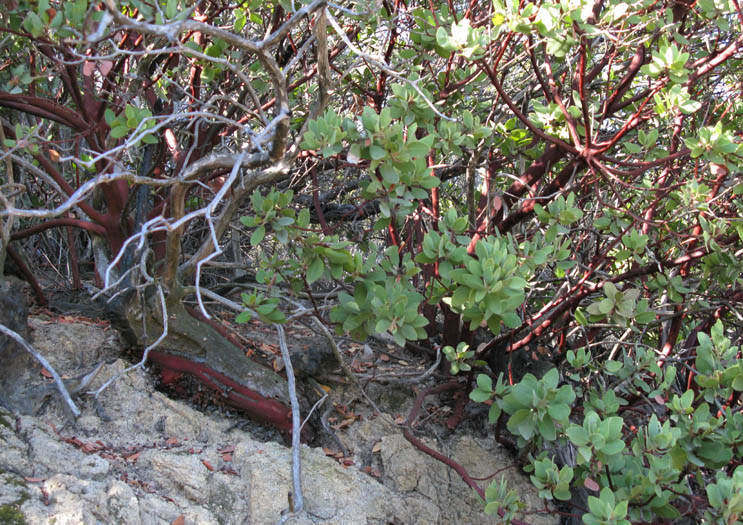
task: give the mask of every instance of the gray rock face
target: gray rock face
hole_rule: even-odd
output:
[[[471,510],[482,508],[479,497],[459,476],[453,469],[418,450],[401,435],[390,435],[383,438],[381,444],[381,453],[387,485],[391,485],[398,491],[408,495],[408,499],[428,509],[429,519],[423,523],[499,524],[503,521],[496,516],[474,515]],[[520,498],[526,505],[529,515],[519,517],[531,525],[550,525],[560,522],[553,516],[546,512],[544,503],[516,466],[502,469],[514,461],[503,452],[494,454],[471,437],[462,436],[453,443],[447,454],[458,463],[474,478],[484,479],[500,471],[497,477],[498,481],[503,475],[511,488],[518,488]],[[431,442],[425,444],[434,447]]]
[[[182,517],[186,524],[276,524],[287,505],[291,484],[291,450],[277,443],[256,441],[240,429],[226,432],[232,421],[206,415],[153,390],[147,371],[137,369],[122,376],[100,395],[99,407],[89,398],[80,401],[83,414],[72,427],[61,414],[49,409],[42,416],[18,415],[0,409],[0,504],[19,509],[28,524],[170,524]],[[381,483],[352,466],[344,467],[320,450],[302,447],[302,480],[307,514],[287,520],[293,524],[465,524],[498,523],[482,513],[482,505],[452,470],[414,449],[393,426],[380,421],[377,425],[365,421],[363,432],[381,439],[381,460],[384,472]],[[36,348],[47,356],[60,373],[72,376],[86,372],[101,360],[109,359],[90,387],[94,389],[129,365],[116,357],[115,334],[95,325],[78,323],[44,324],[32,319]],[[450,452],[476,476],[486,476],[504,466],[474,440],[462,438]],[[557,523],[557,519],[539,521],[530,516],[529,523]],[[541,501],[531,501],[532,509],[544,508]],[[516,480],[523,484],[525,478],[511,469]]]
[[[20,403],[24,398],[22,386],[23,373],[32,365],[33,358],[14,341],[4,334],[0,334],[0,362],[2,366],[0,373],[0,406],[4,406],[9,409],[18,410]],[[0,323],[16,332],[22,337],[26,338],[28,331],[27,325],[28,309],[23,292],[24,284],[14,277],[6,277],[3,281],[0,277]]]

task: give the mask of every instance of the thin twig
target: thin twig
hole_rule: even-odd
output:
[[[328,398],[328,394],[326,392],[313,406],[308,413],[301,425],[300,430],[301,431],[309,420],[309,419],[316,409],[323,404],[326,399]]]
[[[351,51],[398,80],[411,86],[423,100],[434,112],[438,117],[448,121],[456,122],[456,120],[441,113],[431,100],[426,95],[417,84],[417,81],[413,81],[386,65],[378,58],[363,52],[350,41],[334,16],[325,8],[325,15],[337,34],[344,42]]]
[[[198,262],[196,266],[196,274],[195,278],[196,294],[197,299],[202,315],[209,320],[211,317],[204,306],[200,286],[201,269],[203,264],[213,259],[224,252],[219,245],[218,238],[214,225],[214,221],[212,215],[216,210],[217,206],[221,201],[232,186],[234,181],[238,174],[246,152],[242,152],[238,157],[232,169],[228,179],[222,186],[219,191],[206,208],[205,220],[209,226],[210,236],[214,249],[211,254]]]
[[[321,417],[321,423],[324,430],[328,433],[338,446],[345,457],[350,457],[350,452],[337,435],[329,425],[328,421],[328,417],[330,413],[334,408],[334,404],[331,402]]]
[[[370,397],[367,394],[358,379],[346,364],[342,357],[341,353],[332,335],[322,321],[315,316],[313,319],[329,343],[334,354],[345,375],[354,386],[356,386],[366,400],[372,407],[377,415],[393,425],[397,425],[394,421],[383,413]]]
[[[381,376],[370,376],[369,379],[382,383],[398,385],[406,385],[419,384],[432,375],[438,367],[441,361],[441,352],[440,348],[437,348],[436,358],[435,362],[431,367],[421,374],[410,377],[402,377],[393,375]]]

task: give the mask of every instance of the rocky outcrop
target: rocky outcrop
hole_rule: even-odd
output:
[[[0,405],[13,410],[18,409],[20,402],[25,398],[24,380],[26,371],[31,365],[34,359],[29,354],[7,335],[0,334],[0,363],[2,363],[2,372],[0,372]],[[22,337],[27,337],[28,308],[26,303],[23,283],[15,277],[8,276],[4,278],[0,277],[0,324],[16,332]]]
[[[32,524],[258,524],[276,523],[288,503],[291,486],[291,450],[276,442],[261,442],[245,430],[229,430],[233,422],[217,414],[205,414],[154,390],[147,370],[137,369],[121,376],[94,400],[89,397],[80,401],[83,414],[72,426],[52,404],[37,416],[0,412],[0,507]],[[359,422],[359,432],[379,443],[374,452],[382,469],[379,480],[361,471],[354,465],[343,466],[320,450],[302,446],[302,471],[306,514],[287,523],[381,524],[498,523],[494,518],[486,517],[476,496],[450,469],[413,448],[392,424],[386,424],[381,419]],[[90,323],[31,320],[35,345],[61,373],[70,376],[86,373],[107,359],[91,386],[92,390],[130,366],[118,357],[115,331]],[[459,438],[449,452],[476,476],[488,476],[503,466],[476,439]],[[537,524],[558,523],[554,518],[530,514],[527,522]],[[30,378],[38,382],[46,381],[37,367]],[[512,469],[508,470],[518,484],[526,479]],[[531,510],[543,509],[543,503],[533,497]]]

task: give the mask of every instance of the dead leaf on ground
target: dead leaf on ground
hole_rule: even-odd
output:
[[[381,441],[377,441],[379,442],[375,443],[372,449],[373,454],[374,453],[377,453],[381,451],[382,442]]]
[[[24,477],[23,479],[27,482],[32,483],[36,483],[46,481],[47,478],[43,477]]]
[[[341,423],[332,426],[335,430],[339,430],[346,427],[350,425],[356,420],[356,416],[355,416],[344,419]]]
[[[165,445],[170,446],[172,446],[178,444],[178,439],[174,437],[170,437],[165,441]]]
[[[273,345],[265,343],[260,343],[260,349],[267,353],[271,353],[275,354],[279,353],[279,349],[278,346]]]
[[[202,464],[210,471],[214,471],[214,468],[209,461],[205,460],[201,460]]]
[[[221,455],[223,462],[228,462],[232,461],[232,452],[234,452],[236,446],[232,445],[219,450],[218,449],[218,453]]]
[[[142,452],[140,449],[140,451],[125,457],[125,460],[132,463],[136,461],[141,454]]]
[[[83,452],[90,453],[92,453],[102,449],[106,447],[98,443],[90,442],[86,442],[85,444],[84,442],[80,448]]]
[[[377,469],[370,466],[365,466],[363,469],[364,472],[376,478],[381,478],[381,472]]]
[[[340,451],[336,451],[328,447],[322,447],[322,449],[326,456],[335,458],[336,459],[340,459],[344,457],[344,453]]]
[[[183,515],[181,515],[179,516],[171,522],[171,525],[185,525],[185,516]]]

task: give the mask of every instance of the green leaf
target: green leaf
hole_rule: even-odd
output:
[[[241,324],[247,323],[251,318],[252,317],[250,313],[246,310],[241,312],[236,316],[235,321],[236,323]]]
[[[104,112],[104,119],[109,126],[111,126],[116,118],[116,116],[113,111],[109,108],[107,108]]]
[[[379,166],[379,170],[385,183],[389,185],[396,184],[400,182],[400,177],[398,171],[392,164],[388,163],[384,163]]]
[[[264,238],[266,233],[266,229],[262,224],[255,229],[250,238],[250,242],[252,246],[256,246],[260,244]]]
[[[506,312],[500,316],[507,327],[512,329],[517,328],[521,325],[522,322],[520,317],[516,313],[512,312]]]
[[[531,416],[530,410],[522,409],[515,412],[508,421],[507,426],[512,433],[517,434],[527,440],[534,436],[535,424]]]
[[[307,283],[311,284],[321,278],[324,272],[325,266],[323,260],[319,257],[315,257],[312,261],[308,268],[306,276]]]
[[[572,443],[577,446],[583,446],[588,443],[589,439],[589,435],[583,427],[576,425],[572,425],[566,429],[566,434]]]
[[[458,47],[457,43],[452,39],[443,27],[439,27],[436,33],[436,42],[443,50],[448,51],[455,51]]]
[[[33,11],[29,11],[23,23],[23,27],[35,38],[37,38],[43,33],[44,29],[44,24],[40,17]]]
[[[634,318],[637,323],[642,324],[646,324],[651,322],[655,320],[656,316],[655,311],[648,311],[636,313]]]
[[[485,374],[478,374],[476,381],[479,389],[489,392],[492,391],[493,386],[491,377]]]
[[[548,408],[548,414],[555,420],[559,422],[567,421],[570,414],[570,408],[566,404],[558,403],[560,404],[554,403],[556,404],[550,404]]]
[[[598,309],[601,314],[607,314],[611,312],[615,305],[614,300],[609,298],[605,298],[598,303]]]
[[[615,440],[610,442],[609,442],[602,446],[600,450],[604,454],[608,456],[614,455],[620,453],[625,447],[625,443],[620,440]]]
[[[129,128],[125,125],[119,125],[112,128],[109,135],[113,138],[117,139],[125,136],[129,134]]]
[[[501,414],[501,410],[497,403],[493,403],[490,408],[488,412],[488,419],[491,424],[495,424]]]
[[[557,385],[559,381],[559,371],[555,368],[551,368],[542,378],[541,380],[544,384],[547,389],[554,389]]]
[[[571,494],[570,488],[568,483],[560,483],[553,489],[553,493],[556,499],[563,501],[567,501],[571,499],[572,495]]]
[[[310,222],[310,213],[308,208],[303,208],[299,213],[297,219],[297,226],[304,229],[308,227]]]
[[[353,144],[349,149],[348,154],[347,152],[346,159],[348,163],[354,164],[358,164],[361,159],[361,146],[358,144]]]
[[[235,15],[235,19],[234,23],[233,28],[236,33],[240,33],[245,26],[247,22],[247,18],[245,10],[241,8],[234,10]]]
[[[385,149],[377,145],[371,145],[369,148],[369,153],[372,160],[379,160],[386,157],[387,153]]]
[[[721,441],[707,441],[695,450],[697,455],[704,460],[704,464],[709,468],[716,469],[724,467],[732,458],[732,450]]]
[[[476,389],[471,392],[469,396],[472,401],[477,402],[484,402],[488,400],[491,396],[490,392],[485,391]]]
[[[552,418],[542,418],[538,423],[538,427],[539,431],[543,438],[549,441],[552,441],[556,439],[556,430],[554,422]]]
[[[379,129],[378,120],[378,116],[374,110],[370,106],[365,106],[361,117],[362,119],[362,123],[367,130],[372,133],[376,133]]]
[[[410,155],[414,157],[421,158],[425,157],[429,153],[430,149],[428,145],[422,142],[418,141],[412,141],[407,144],[406,148]]]
[[[178,13],[178,0],[167,0],[165,15],[166,15],[166,18],[171,19],[175,18]]]

